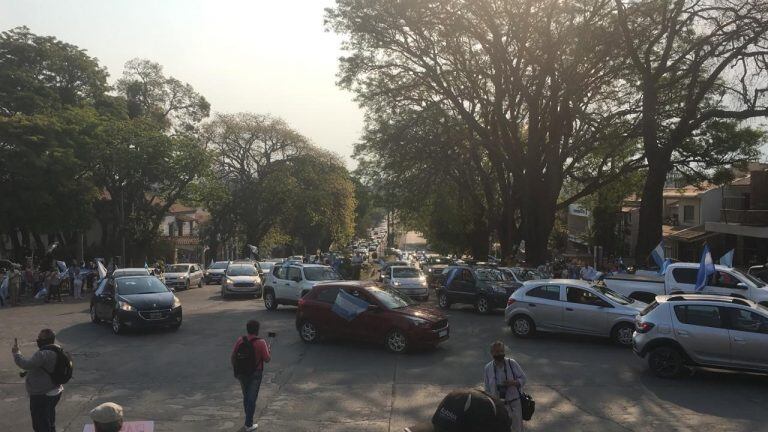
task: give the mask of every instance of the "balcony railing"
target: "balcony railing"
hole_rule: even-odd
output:
[[[721,221],[725,223],[735,223],[752,226],[768,226],[768,210],[745,210],[721,209]]]

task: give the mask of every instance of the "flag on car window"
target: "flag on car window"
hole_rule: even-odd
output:
[[[343,290],[339,290],[335,301],[332,307],[332,311],[341,317],[348,321],[352,320],[358,315],[368,309],[368,303],[365,301],[350,294]]]
[[[706,286],[710,276],[715,273],[715,266],[711,254],[707,245],[705,243],[701,258],[700,265],[697,275],[696,282],[695,291],[699,291],[703,290]]]
[[[451,283],[457,274],[460,270],[461,269],[455,268],[450,271],[445,283],[444,288],[448,289],[449,288]]]
[[[720,265],[722,265],[731,268],[733,267],[734,250],[732,249],[722,256],[719,260]]]

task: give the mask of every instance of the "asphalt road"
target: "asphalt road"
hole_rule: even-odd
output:
[[[243,421],[240,390],[227,361],[235,339],[243,333],[246,320],[254,318],[262,321],[262,332],[277,331],[278,338],[258,402],[259,431],[400,431],[413,422],[430,418],[438,402],[450,389],[480,386],[489,343],[501,338],[529,376],[528,390],[538,401],[534,420],[525,424],[527,429],[537,431],[767,431],[768,381],[767,376],[703,371],[676,381],[659,380],[648,373],[644,363],[630,352],[599,339],[562,336],[544,336],[528,340],[515,339],[504,325],[502,313],[481,317],[468,308],[455,307],[449,313],[452,338],[437,350],[400,355],[389,354],[381,346],[339,342],[304,345],[294,327],[294,308],[282,307],[276,312],[265,311],[261,300],[221,300],[215,286],[178,293],[184,307],[185,321],[179,332],[162,331],[114,336],[107,325],[90,324],[85,303],[49,304],[0,310],[0,345],[5,351],[0,360],[0,432],[31,431],[27,399],[10,351],[14,335],[22,342],[22,352],[31,355],[39,328],[52,327],[76,361],[75,377],[66,389],[58,410],[59,431],[81,432],[89,410],[101,402],[114,401],[124,406],[128,420],[155,420],[157,431],[240,431]]]

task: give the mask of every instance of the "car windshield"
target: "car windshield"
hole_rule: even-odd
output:
[[[745,279],[751,283],[754,287],[762,287],[767,285],[766,282],[762,281],[761,279],[757,278],[754,276],[744,273],[736,269],[731,269],[733,273],[735,273],[738,277],[742,279],[742,280]]]
[[[149,274],[149,270],[140,269],[142,270],[116,270],[113,274],[114,277],[138,276],[145,276]]]
[[[226,272],[228,276],[253,276],[258,274],[256,268],[252,265],[230,265]]]
[[[409,306],[415,303],[415,302],[405,295],[395,290],[379,288],[372,288],[368,291],[380,302],[388,309],[397,309]]]
[[[166,270],[165,268],[166,273],[184,273],[188,272],[190,266],[186,265],[171,265],[166,267]]]
[[[505,279],[501,271],[494,269],[487,269],[481,268],[475,270],[476,275],[479,280],[489,282],[493,282],[504,281]]]
[[[516,276],[522,281],[537,280],[544,279],[544,276],[536,270],[532,269],[520,269],[515,271]]]
[[[117,286],[117,293],[121,295],[151,294],[168,292],[168,290],[164,284],[158,279],[154,277],[124,277],[116,280]]]
[[[393,268],[393,278],[419,278],[421,275],[419,270],[415,268],[409,267],[407,268]]]
[[[593,288],[613,301],[622,305],[626,305],[634,302],[635,300],[629,298],[622,295],[603,286],[599,285],[594,285]]]
[[[229,263],[227,261],[224,261],[220,262],[216,262],[208,268],[211,269],[226,269]]]
[[[304,272],[305,278],[310,281],[323,281],[340,280],[342,279],[340,275],[330,267],[305,267]]]

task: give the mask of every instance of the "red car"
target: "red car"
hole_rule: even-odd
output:
[[[386,348],[393,352],[400,353],[414,347],[434,347],[449,338],[449,327],[447,319],[440,311],[419,305],[405,295],[372,282],[350,281],[319,283],[307,294],[299,300],[296,318],[296,327],[302,340],[307,343],[313,343],[322,337],[332,337],[358,340],[385,344]],[[356,309],[345,318],[338,308],[349,295],[354,296],[353,302]]]

